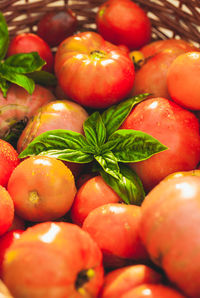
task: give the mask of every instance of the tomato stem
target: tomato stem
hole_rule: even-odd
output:
[[[106,53],[103,51],[95,50],[91,52],[90,53],[90,57],[94,59],[99,60],[106,57]]]

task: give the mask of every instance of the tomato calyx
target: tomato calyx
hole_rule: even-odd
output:
[[[38,204],[38,203],[40,199],[40,198],[37,191],[32,191],[30,192],[29,193],[29,201],[34,205]]]
[[[95,273],[95,272],[92,268],[90,269],[83,270],[78,273],[77,278],[75,283],[75,287],[79,293],[80,292],[82,294],[86,293],[85,292],[84,287],[83,289],[84,284],[88,282],[94,277]]]
[[[90,52],[90,56],[91,58],[96,60],[100,60],[106,57],[107,54],[103,51],[97,50],[93,50],[95,51]]]

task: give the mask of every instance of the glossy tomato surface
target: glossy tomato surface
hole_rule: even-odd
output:
[[[118,47],[106,41],[98,34],[94,32],[83,32],[65,39],[59,46],[55,58],[55,71],[60,87],[68,97],[82,105],[93,108],[105,108],[114,104],[124,99],[130,92],[133,86],[135,73],[133,64],[130,58],[126,52]]]

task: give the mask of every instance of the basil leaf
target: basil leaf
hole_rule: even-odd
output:
[[[115,148],[114,145],[112,151],[116,158],[118,162],[126,162],[124,163],[133,162],[137,162],[148,159],[149,158],[155,154],[165,150],[167,149],[167,147],[159,142],[159,141],[148,134],[143,132],[129,129],[122,129],[118,130],[109,137],[108,141],[115,141],[116,143]]]
[[[85,138],[82,134],[68,130],[58,129],[56,130],[46,131],[35,138],[27,147],[24,151],[20,153],[19,158],[23,158],[28,156],[37,155],[51,155],[63,160],[71,161],[80,163],[92,161],[93,159],[93,148],[89,146]]]
[[[9,35],[6,21],[2,13],[0,11],[0,60],[2,60],[5,56],[7,52],[9,41]]]
[[[98,154],[100,153],[99,148],[105,141],[106,137],[106,130],[102,120],[101,116],[99,112],[95,112],[90,116],[88,117],[83,126],[85,135],[88,142],[90,144],[96,147],[96,154]]]
[[[102,155],[95,155],[94,157],[96,160],[101,166],[105,172],[111,175],[116,178],[119,178],[120,173],[118,164],[117,160],[113,154],[112,152],[107,152],[106,154]]]
[[[0,76],[0,88],[2,92],[4,97],[6,97],[7,93],[8,90],[10,85],[5,79],[1,77],[1,73]]]
[[[117,105],[114,105],[109,108],[102,113],[102,119],[105,126],[106,127],[107,137],[109,136],[120,127],[131,111],[133,107],[133,106],[142,101],[149,95],[149,93],[145,93],[133,97],[127,100],[123,101]]]
[[[57,80],[56,76],[51,73],[50,73],[46,71],[41,70],[39,71],[35,71],[31,73],[27,74],[28,77],[34,80],[35,83],[38,84],[45,86],[56,86],[57,84]]]
[[[139,178],[136,173],[127,166],[123,165],[120,165],[120,170],[121,174],[119,178],[117,179],[112,176],[101,170],[100,173],[105,182],[115,191],[126,204],[132,204],[140,206],[145,196],[145,194],[141,180]]]
[[[30,73],[37,70],[40,70],[46,63],[39,55],[37,52],[31,52],[29,53],[21,53],[13,55],[7,58],[4,62],[4,63],[9,71],[12,72],[23,74]]]
[[[0,76],[4,79],[10,82],[18,85],[22,87],[27,90],[28,93],[32,94],[34,90],[35,86],[35,84],[33,80],[27,77],[23,74],[20,74],[13,72],[10,71],[5,64],[0,64]]]

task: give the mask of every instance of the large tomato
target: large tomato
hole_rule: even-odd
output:
[[[168,147],[168,149],[153,156],[146,160],[130,164],[131,166],[137,173],[140,177],[146,190],[148,191],[154,187],[159,182],[168,175],[177,171],[186,171],[195,169],[200,159],[200,145],[199,124],[198,120],[193,113],[185,109],[171,101],[164,98],[151,98],[153,99],[148,99],[138,104],[132,111],[125,121],[122,126],[123,129],[130,129],[143,131],[151,135]]]
[[[67,38],[59,46],[55,58],[55,72],[60,86],[66,94],[68,96],[73,100],[84,106],[95,108],[104,108],[112,105],[124,99],[132,89],[134,81],[134,67],[130,58],[126,52],[118,47],[106,41],[98,34],[94,32],[83,32]]]
[[[180,177],[164,180],[153,189],[146,197],[143,202],[141,207],[142,213],[141,219],[140,232],[143,242],[149,253],[152,260],[164,269],[169,279],[179,287],[186,295],[186,297],[195,298],[200,297],[200,228],[200,176],[183,176]]]

